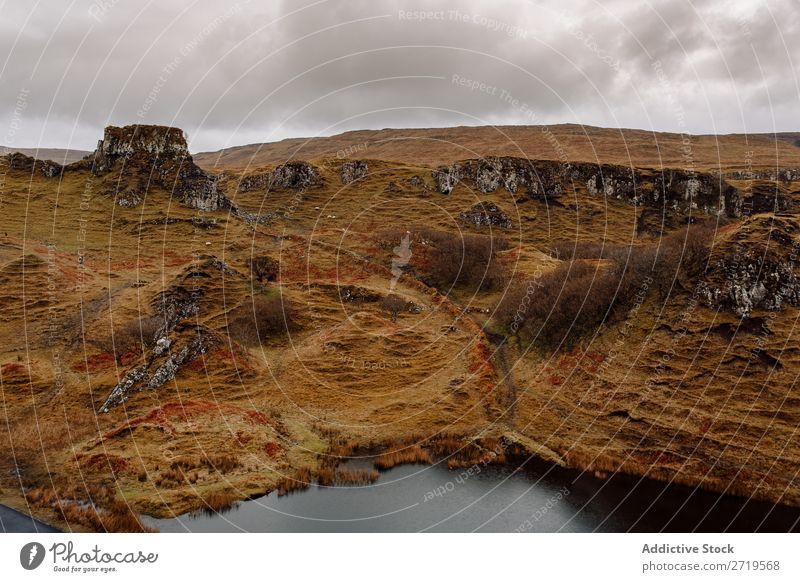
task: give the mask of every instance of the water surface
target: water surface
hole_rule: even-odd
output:
[[[335,487],[314,487],[279,498],[275,493],[241,503],[232,510],[219,514],[195,513],[171,519],[146,520],[163,532],[411,532],[424,531],[447,532],[572,532],[745,531],[797,531],[800,514],[798,509],[619,475],[603,480],[578,471],[564,469],[533,461],[517,471],[506,467],[478,466],[469,469],[449,470],[443,466],[401,466],[382,473],[377,482],[369,486]]]

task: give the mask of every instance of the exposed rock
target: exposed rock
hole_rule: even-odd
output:
[[[604,164],[571,163],[565,164],[553,161],[534,161],[521,158],[499,157],[461,161],[432,171],[438,192],[449,194],[458,182],[467,182],[480,192],[493,192],[501,188],[514,194],[525,186],[529,197],[541,200],[560,197],[568,190],[583,187],[591,195],[618,199],[631,204],[663,208],[685,213],[692,211],[740,217],[742,200],[739,191],[716,175],[678,170],[657,171]]]
[[[772,181],[791,182],[800,180],[800,169],[794,168],[782,168],[778,169],[758,170],[738,170],[724,173],[725,178],[733,180],[765,180]]]
[[[355,161],[347,161],[342,164],[341,173],[341,182],[346,185],[358,180],[365,178],[369,173],[369,167],[368,162],[361,160]]]
[[[282,189],[301,190],[322,185],[323,180],[317,166],[301,161],[291,161],[277,167],[270,172],[259,172],[247,175],[240,180],[239,187],[239,192],[247,192],[261,190],[273,190]]]
[[[180,203],[199,210],[210,211],[233,207],[217,184],[217,177],[208,174],[195,165],[189,153],[184,133],[178,128],[148,125],[131,125],[123,127],[106,127],[103,140],[98,142],[97,150],[87,159],[93,173],[99,176],[115,174],[108,182],[111,188],[108,193],[114,196],[118,204],[128,207],[140,205],[152,183],[166,190]]]
[[[339,299],[344,302],[354,302],[359,303],[379,301],[382,297],[382,295],[362,287],[351,285],[338,286]]]
[[[384,188],[384,193],[399,193],[403,191],[401,187],[397,182],[393,181],[389,181]]]
[[[55,178],[62,174],[64,167],[57,163],[49,160],[38,160],[30,156],[17,152],[13,152],[2,157],[6,160],[9,170],[15,170],[24,171],[33,174],[39,174],[47,178]]]
[[[145,363],[135,367],[127,372],[111,392],[101,407],[99,411],[105,413],[129,399],[134,392],[147,389],[151,390],[159,388],[166,382],[174,378],[181,368],[206,352],[218,341],[209,330],[201,326],[191,327],[176,330],[172,339],[160,338],[157,344],[157,349],[152,352]],[[175,349],[169,349],[174,343]]]
[[[320,174],[318,168],[308,163],[300,161],[294,161],[280,165],[271,172],[269,189],[285,189],[300,190],[315,186],[320,186],[323,182]]]
[[[495,204],[487,201],[474,205],[469,211],[463,212],[459,215],[459,220],[464,223],[474,225],[479,227],[492,226],[507,229],[513,228],[513,224],[510,218]]]
[[[792,195],[788,192],[776,182],[770,182],[760,181],[751,184],[742,194],[742,212],[748,215],[757,213],[774,212],[784,212],[790,208],[792,204]]]
[[[795,273],[800,245],[798,238],[800,227],[795,219],[788,219],[760,216],[746,222],[739,227],[735,237],[713,256],[707,277],[699,286],[699,296],[707,305],[732,311],[741,317],[748,317],[755,310],[779,311],[785,304],[800,305],[800,279]]]
[[[206,293],[205,282],[212,283],[215,277],[223,276],[245,278],[240,272],[213,256],[204,256],[199,264],[189,266],[173,285],[157,295],[152,302],[153,311],[163,323],[154,334],[152,351],[146,356],[144,363],[129,370],[112,390],[99,412],[105,412],[127,400],[133,392],[146,389],[156,389],[175,376],[183,366],[209,350],[218,340],[212,332],[203,326],[187,320],[196,316],[200,310],[200,303]]]
[[[454,165],[452,166],[439,168],[432,171],[432,176],[435,182],[437,192],[449,195],[461,179],[460,169],[458,165]]]
[[[413,188],[424,191],[428,191],[429,187],[427,183],[421,176],[415,175],[408,179],[408,184]]]

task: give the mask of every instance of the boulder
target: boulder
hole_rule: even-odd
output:
[[[490,202],[483,202],[475,205],[468,211],[463,212],[459,215],[459,219],[462,223],[469,224],[479,227],[492,226],[507,229],[513,228],[513,224],[509,217],[495,204]]]
[[[369,167],[368,162],[361,160],[356,161],[348,161],[343,163],[341,169],[341,180],[343,184],[347,185],[364,178],[369,174]]]

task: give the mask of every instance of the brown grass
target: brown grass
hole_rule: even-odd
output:
[[[306,467],[301,467],[293,477],[284,477],[279,480],[276,486],[278,496],[283,496],[293,492],[304,490],[311,486],[313,479],[312,471]]]
[[[650,289],[657,289],[663,298],[689,288],[692,284],[690,280],[704,270],[715,231],[712,221],[703,224],[691,226],[666,236],[658,244],[621,247],[603,247],[599,245],[576,245],[570,256],[586,257],[581,259],[572,258],[538,279],[528,281],[511,289],[496,307],[495,318],[512,334],[516,334],[527,343],[536,343],[546,348],[569,347],[588,335],[596,332],[601,324],[612,324],[624,317],[634,301],[642,301]]]
[[[68,488],[38,488],[28,491],[25,497],[32,506],[55,511],[56,515],[66,523],[68,529],[83,528],[95,531],[114,532],[151,532],[156,531],[144,525],[138,513],[124,500],[117,498],[112,490],[90,486],[82,490],[78,487]]]
[[[233,492],[225,490],[226,491],[215,491],[210,493],[203,498],[203,503],[206,505],[205,510],[209,513],[220,513],[232,508],[237,504],[239,499],[237,495]]]
[[[228,332],[232,339],[246,345],[258,345],[271,337],[284,335],[295,328],[295,318],[291,303],[286,297],[255,297],[252,302],[243,304],[231,312],[228,327]]]
[[[216,471],[224,474],[229,473],[240,467],[241,465],[240,461],[232,455],[228,454],[221,454],[217,455],[206,456],[201,459],[201,464],[207,467],[211,471]]]
[[[402,449],[381,454],[374,462],[374,466],[380,470],[387,470],[399,465],[406,464],[432,464],[432,458],[429,452],[417,445],[413,445]]]

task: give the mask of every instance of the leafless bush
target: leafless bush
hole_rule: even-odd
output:
[[[233,310],[231,314],[228,326],[228,332],[231,338],[246,345],[255,345],[267,338],[274,336],[283,335],[291,331],[295,326],[293,310],[287,298],[281,297],[255,297],[252,302],[246,303]]]
[[[276,280],[279,274],[280,268],[278,261],[266,255],[254,256],[250,261],[250,265],[251,277],[257,281],[262,285],[266,282]]]
[[[507,281],[507,275],[496,255],[497,251],[508,249],[508,243],[505,239],[488,236],[475,235],[459,236],[453,233],[437,231],[420,231],[420,237],[433,245],[428,269],[432,283],[443,290],[453,287],[464,287],[485,291],[501,289]]]
[[[408,308],[408,302],[397,295],[393,294],[389,294],[381,300],[380,304],[381,308],[390,314],[392,322],[396,322],[398,314]]]
[[[114,354],[117,361],[127,354],[141,355],[147,349],[155,345],[156,334],[164,323],[164,319],[156,316],[146,316],[126,322],[118,327],[108,336],[92,341],[101,351]]]
[[[516,334],[525,342],[533,342],[548,348],[571,344],[596,331],[603,322],[612,323],[625,316],[637,299],[641,301],[650,289],[656,289],[662,298],[689,287],[688,281],[700,273],[705,265],[715,230],[712,223],[688,227],[664,237],[657,245],[600,248],[587,245],[579,247],[582,259],[571,259],[561,264],[553,271],[509,290],[496,309],[495,318],[509,333]],[[603,261],[591,256],[591,251],[602,255]]]

